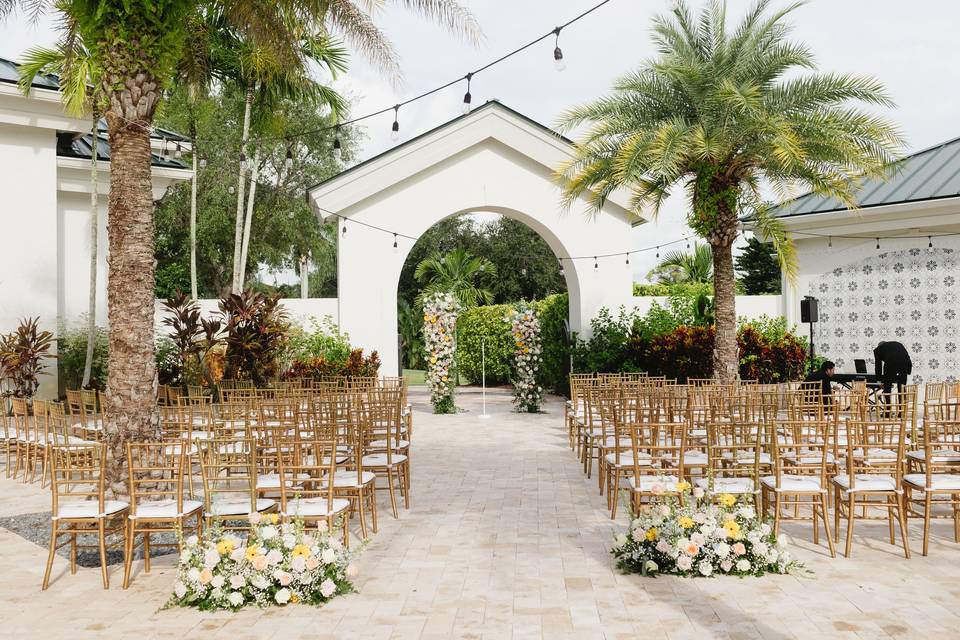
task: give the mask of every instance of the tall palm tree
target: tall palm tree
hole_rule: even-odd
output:
[[[710,245],[696,242],[692,252],[678,250],[669,252],[664,255],[650,273],[651,276],[657,277],[658,281],[665,284],[686,283],[709,283],[713,277],[713,260]]]
[[[86,350],[81,387],[87,387],[90,382],[97,333],[96,322],[99,227],[98,182],[97,164],[98,160],[99,123],[104,107],[99,72],[89,51],[77,34],[73,38],[63,39],[56,48],[35,47],[26,51],[18,68],[20,89],[26,94],[30,92],[34,79],[40,74],[54,74],[58,76],[61,96],[69,114],[80,118],[88,114],[91,118],[90,197],[90,245]]]
[[[424,299],[436,292],[452,294],[463,308],[471,308],[479,305],[493,303],[493,293],[483,286],[497,276],[497,266],[483,257],[475,256],[464,249],[458,248],[445,255],[435,254],[419,263],[414,272],[414,278],[424,286],[417,298],[417,304],[420,308]]]
[[[668,16],[655,18],[653,29],[658,56],[617,82],[611,95],[568,111],[561,120],[563,130],[588,125],[573,160],[557,170],[568,206],[584,195],[595,212],[616,188],[630,189],[635,209],[650,205],[654,213],[676,185],[684,186],[690,202],[687,224],[712,248],[716,313],[716,337],[713,358],[715,376],[726,383],[736,378],[738,367],[736,336],[735,283],[732,252],[740,215],[752,215],[752,225],[776,248],[785,272],[796,274],[792,245],[777,220],[769,214],[759,192],[764,185],[782,197],[793,187],[804,186],[855,207],[853,177],[886,175],[886,167],[902,151],[902,140],[894,125],[859,108],[856,103],[884,106],[892,104],[879,81],[863,76],[818,73],[808,47],[788,40],[790,29],[784,18],[799,6],[799,2],[769,13],[770,0],[759,0],[732,32],[726,26],[726,4],[717,0],[694,17],[682,0]]]

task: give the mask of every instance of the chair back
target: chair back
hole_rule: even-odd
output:
[[[65,504],[93,500],[97,501],[98,506],[97,513],[104,513],[105,499],[104,471],[106,448],[97,443],[60,446],[51,448],[49,460],[51,481],[52,517],[57,520],[60,516],[60,510]]]
[[[131,516],[136,516],[138,506],[145,503],[162,501],[175,503],[177,515],[183,512],[184,455],[189,444],[185,439],[175,442],[127,443],[127,457]]]
[[[257,512],[257,454],[255,441],[251,438],[233,439],[213,438],[205,442],[200,454],[202,475],[204,490],[204,509],[207,514],[214,514],[214,503],[249,503],[249,513]]]

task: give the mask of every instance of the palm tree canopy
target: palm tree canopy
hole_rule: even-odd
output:
[[[708,283],[712,281],[713,275],[713,260],[712,251],[709,245],[704,243],[695,243],[692,252],[676,250],[666,253],[650,273],[655,275],[661,283]]]
[[[493,292],[482,286],[497,275],[496,265],[482,257],[476,256],[460,247],[443,256],[439,252],[417,264],[414,275],[415,279],[424,285],[417,299],[418,306],[422,306],[422,301],[428,296],[434,293],[451,293],[463,308],[470,308],[483,304],[490,304],[493,300]]]
[[[792,250],[776,220],[769,216],[758,191],[763,184],[783,196],[794,186],[805,186],[855,207],[851,178],[882,175],[902,149],[902,137],[890,122],[857,107],[855,103],[885,107],[893,105],[879,81],[864,76],[815,72],[815,62],[807,46],[787,40],[791,29],[783,19],[803,3],[796,3],[769,13],[770,0],[759,0],[732,31],[727,26],[725,2],[714,1],[695,18],[682,0],[669,15],[654,19],[653,35],[657,56],[617,82],[612,95],[567,111],[560,122],[565,131],[586,125],[576,158],[558,170],[568,206],[583,195],[591,202],[591,212],[599,209],[612,190],[629,188],[635,209],[651,205],[655,214],[675,186],[684,185],[691,200],[687,224],[710,243],[733,243],[739,211],[753,212],[760,233],[767,235],[787,262]]]

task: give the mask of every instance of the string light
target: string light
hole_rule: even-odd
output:
[[[880,248],[880,240],[878,236],[876,239],[876,249],[879,250]]]
[[[690,244],[689,237],[687,237],[686,240],[686,249],[689,250],[690,248]]]
[[[566,68],[566,64],[564,60],[562,51],[559,45],[559,37],[562,27],[557,26],[553,32],[556,36],[555,40],[554,59],[554,64],[557,71],[561,72]]]
[[[597,270],[598,270],[598,263],[597,258],[598,257],[594,256],[594,262],[595,260],[594,269]]]
[[[334,158],[338,161],[340,161],[342,157],[342,147],[339,135],[340,128],[337,124],[333,146],[333,150]]]
[[[285,166],[287,170],[291,169],[293,165],[293,157],[292,150],[288,148],[286,152]]]
[[[400,137],[399,130],[398,112],[399,112],[400,105],[399,104],[394,107],[394,111],[395,115],[391,133],[391,140],[395,142],[399,140]]]
[[[828,236],[828,247],[831,248],[832,248],[832,236]]]
[[[928,248],[933,248],[932,239],[932,237],[931,236],[927,236],[928,240]]]
[[[174,156],[177,160],[182,158],[182,150],[181,145],[178,141],[175,148]]]
[[[630,263],[630,261],[629,256],[629,252],[625,254],[625,263],[628,267]]]
[[[658,245],[656,248],[656,258],[660,259],[660,248]]]
[[[562,259],[558,258],[559,272],[561,276],[565,276],[565,270],[564,268]]]
[[[394,232],[393,248],[396,249],[398,248],[398,243],[397,234],[395,233]]]
[[[463,114],[468,114],[471,109],[471,104],[472,98],[470,90],[471,86],[471,81],[473,74],[472,72],[466,74],[465,78],[467,82],[467,89],[465,94],[463,100],[462,110]]]
[[[341,218],[342,222],[342,236],[345,236],[347,232],[346,222],[346,218]]]

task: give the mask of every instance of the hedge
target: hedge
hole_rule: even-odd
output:
[[[458,368],[462,376],[473,383],[479,384],[482,376],[481,361],[482,338],[486,338],[486,384],[505,384],[511,382],[513,342],[509,325],[505,320],[510,305],[492,305],[473,308],[460,314],[457,325]],[[544,359],[539,376],[540,383],[547,389],[562,389],[564,384],[564,362],[567,352],[561,339],[562,321],[568,317],[568,294],[556,294],[532,303],[540,317]]]

